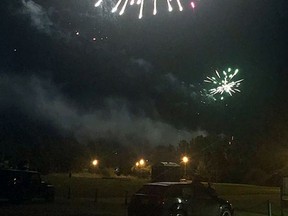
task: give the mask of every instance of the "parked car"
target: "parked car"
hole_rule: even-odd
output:
[[[19,202],[30,199],[35,198],[43,198],[48,201],[53,201],[55,192],[54,186],[43,181],[41,179],[40,173],[35,171],[20,170],[6,169],[2,169],[0,172],[0,199],[8,199],[14,202]]]
[[[200,182],[191,182],[160,182],[148,183],[146,184],[132,196],[128,209],[128,216],[232,216],[234,211],[232,205],[228,202],[218,197],[214,189],[209,186],[206,186]]]

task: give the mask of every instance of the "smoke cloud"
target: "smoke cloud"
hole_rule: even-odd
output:
[[[179,130],[172,126],[164,122],[152,119],[146,116],[137,116],[128,111],[129,101],[119,98],[107,98],[103,107],[94,110],[86,111],[81,111],[68,102],[53,84],[52,82],[44,81],[34,76],[30,77],[10,76],[1,77],[0,82],[2,88],[1,95],[1,108],[3,108],[3,104],[9,105],[13,104],[23,109],[26,114],[36,118],[48,120],[61,131],[72,132],[79,142],[84,143],[87,141],[102,138],[107,138],[116,140],[121,143],[126,144],[139,144],[166,145],[170,144],[175,145],[181,140],[189,140],[194,137],[200,135],[206,135],[206,132],[201,130],[195,131]]]
[[[31,20],[31,24],[36,27],[39,31],[49,34],[51,33],[51,28],[53,24],[49,17],[47,13],[42,7],[42,6],[38,4],[31,0],[22,0],[23,8],[23,13],[29,15]]]

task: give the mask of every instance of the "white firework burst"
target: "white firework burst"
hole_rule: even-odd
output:
[[[224,95],[227,94],[231,96],[235,93],[237,92],[241,92],[239,88],[239,87],[241,83],[244,79],[236,80],[234,80],[239,71],[239,69],[235,69],[233,72],[231,68],[228,68],[227,72],[225,71],[224,71],[221,73],[220,73],[216,70],[215,72],[216,76],[208,77],[204,81],[204,82],[212,84],[212,88],[209,89],[209,94],[213,96],[217,94],[221,95],[220,99],[222,100],[224,99]]]

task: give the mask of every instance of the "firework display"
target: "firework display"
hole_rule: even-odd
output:
[[[166,1],[167,9],[167,11],[171,12],[174,10],[182,11],[184,10],[184,6],[191,9],[195,9],[196,5],[196,1],[191,1],[187,2],[187,0],[118,0],[112,7],[111,12],[114,13],[119,13],[119,15],[123,15],[125,12],[127,7],[138,6],[139,10],[139,14],[138,17],[140,20],[143,16],[144,7],[148,4],[148,3],[153,4],[153,10],[150,14],[156,15],[158,11],[157,8],[159,6],[158,2],[161,1]],[[99,0],[95,3],[95,7],[99,7],[104,3],[102,2],[109,1],[110,0]]]
[[[231,68],[227,68],[229,69],[220,73],[216,70],[215,71],[215,75],[217,76],[208,77],[203,81],[210,84],[212,86],[209,90],[209,94],[213,96],[217,94],[221,95],[220,99],[223,100],[225,95],[230,95],[231,97],[234,93],[239,92],[241,92],[239,88],[241,82],[245,79],[235,80],[235,78],[239,71],[239,69],[235,69],[234,72]]]

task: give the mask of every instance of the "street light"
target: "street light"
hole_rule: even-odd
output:
[[[139,164],[140,166],[144,166],[145,164],[145,163],[144,159],[140,159]]]
[[[143,168],[145,167],[145,161],[142,157],[140,160],[136,162],[136,168],[138,168],[138,170],[140,173],[141,177],[143,177],[143,170],[144,172]]]
[[[97,169],[95,168],[98,166],[99,162],[97,159],[94,159],[94,161],[93,159],[91,163],[93,167],[92,168],[93,172],[96,174]]]
[[[185,155],[182,159],[182,161],[186,164],[189,160],[190,159],[186,156]]]
[[[187,164],[189,160],[190,159],[186,156],[183,156],[182,160],[184,164],[184,177],[186,177],[187,171]]]
[[[92,161],[92,164],[95,168],[98,164],[98,159],[97,161],[96,159]]]

